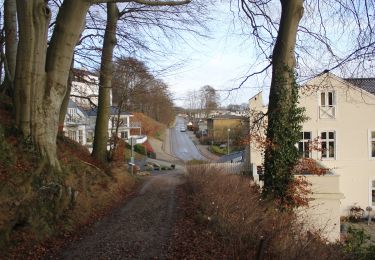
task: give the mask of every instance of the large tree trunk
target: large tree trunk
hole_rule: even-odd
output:
[[[103,45],[101,65],[100,75],[99,90],[98,112],[96,121],[93,148],[93,156],[104,163],[107,159],[108,126],[110,114],[110,93],[112,85],[113,61],[112,63],[113,55],[113,51],[116,44],[116,30],[119,13],[116,3],[107,3],[107,22]]]
[[[59,116],[59,131],[62,132],[63,130],[65,118],[67,111],[69,103],[71,90],[73,79],[74,60],[74,58],[72,58],[71,68],[70,69],[67,84],[67,90],[62,103]]]
[[[303,0],[281,0],[282,10],[281,19],[276,44],[273,51],[272,62],[273,67],[268,112],[268,120],[267,137],[271,144],[266,147],[265,158],[265,182],[264,190],[265,194],[270,195],[283,200],[289,185],[293,177],[292,172],[293,167],[298,158],[298,154],[294,144],[298,141],[299,136],[301,116],[298,111],[297,105],[298,97],[294,74],[295,66],[295,48],[298,25],[303,15]]]
[[[9,89],[13,89],[13,84],[15,73],[16,66],[17,46],[17,8],[15,0],[5,0],[4,5],[4,20],[5,42],[5,67],[4,65],[5,71],[5,79],[4,86]]]
[[[15,94],[16,122],[24,137],[30,138],[42,157],[53,167],[60,170],[60,166],[56,154],[56,139],[58,128],[60,108],[66,92],[66,87],[74,48],[82,31],[85,19],[90,3],[84,0],[65,0],[59,11],[57,18],[54,32],[47,50],[47,33],[51,13],[45,0],[17,0],[17,6],[19,29],[19,40],[15,80]]]

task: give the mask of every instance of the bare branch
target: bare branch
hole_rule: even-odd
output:
[[[92,4],[103,3],[113,3],[128,2],[132,2],[144,5],[151,6],[173,6],[189,4],[191,1],[191,0],[171,1],[158,1],[140,0],[89,0]]]

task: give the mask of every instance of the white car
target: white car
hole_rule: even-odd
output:
[[[180,126],[180,131],[182,132],[186,132],[186,127],[182,126],[181,128]]]

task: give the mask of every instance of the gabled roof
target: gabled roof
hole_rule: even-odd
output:
[[[238,162],[243,161],[245,155],[245,151],[237,151],[239,152],[234,152],[227,155],[224,155],[220,157],[217,161],[218,163],[231,162]]]
[[[78,108],[77,104],[73,101],[74,100],[69,99],[68,108]]]
[[[79,110],[80,112],[86,116],[88,116],[87,111],[86,111],[75,103],[73,100],[69,99],[68,106],[68,108],[75,108]]]
[[[86,111],[87,115],[90,116],[97,116],[97,107],[87,110]],[[112,106],[110,108],[110,115],[114,115],[112,116],[118,115],[119,109],[118,111],[118,107]],[[121,111],[120,114],[121,115],[133,116],[133,114],[129,112],[123,111]]]
[[[213,116],[207,119],[210,120],[215,120],[220,119],[218,120],[223,119],[247,119],[246,117],[237,115],[215,115],[217,116]]]
[[[370,93],[375,94],[375,78],[345,78],[344,80],[355,86],[360,88]]]
[[[300,87],[311,86],[311,82],[316,80],[317,79],[318,79],[322,82],[326,80],[327,78],[335,80],[341,83],[345,86],[349,87],[362,93],[366,94],[372,97],[373,99],[375,96],[375,78],[347,78],[345,79],[338,76],[330,72],[326,72],[326,71],[313,78]]]

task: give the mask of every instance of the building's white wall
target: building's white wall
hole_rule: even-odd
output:
[[[318,151],[313,151],[312,156],[313,159],[321,160],[321,163],[340,175],[340,188],[345,196],[341,203],[342,214],[345,216],[352,205],[356,204],[364,208],[369,205],[369,180],[375,176],[375,160],[369,157],[369,129],[375,129],[375,120],[373,120],[375,113],[375,97],[368,93],[350,85],[338,78],[329,74],[324,75],[309,82],[307,87],[303,87],[301,93],[300,102],[306,109],[306,114],[310,119],[303,124],[303,131],[311,131],[314,138],[319,137],[321,130],[332,130],[336,132],[336,159],[321,159],[321,153]],[[336,119],[319,119],[319,105],[320,91],[331,90],[335,91],[336,97]]]
[[[307,224],[306,228],[313,231],[317,231],[330,242],[335,242],[340,240],[340,201],[345,196],[340,192],[339,183],[340,176],[336,175],[332,175],[318,176],[310,175],[308,176],[304,176],[312,185],[312,193],[310,196],[311,200],[308,208],[302,208],[297,210],[303,224]]]
[[[258,93],[249,100],[249,112],[250,134],[250,138],[255,138],[254,135],[259,135],[264,137],[265,129],[256,127],[254,131],[252,126],[257,119],[259,112],[266,113],[267,111],[267,106],[264,105],[262,96],[262,92]],[[263,152],[264,148],[257,142],[250,142],[250,150],[249,159],[251,164],[253,164],[253,173],[254,175],[257,168],[257,166],[261,166],[263,162],[264,158]],[[266,118],[263,119],[266,120]],[[259,124],[259,122],[256,123]]]
[[[99,87],[99,80],[97,76],[90,75],[85,77],[86,82],[73,81],[72,84],[71,91],[71,95],[73,95],[85,97],[90,97],[90,100],[96,105],[98,105]],[[85,98],[71,97],[72,100],[81,106],[89,107],[90,105],[89,101]],[[112,105],[112,92],[111,90],[110,97],[110,105]]]
[[[375,159],[370,158],[369,130],[375,130],[375,120],[373,120],[375,113],[375,96],[364,91],[349,84],[345,81],[331,74],[323,74],[322,76],[315,78],[306,84],[306,86],[301,87],[299,103],[306,108],[306,114],[309,118],[303,125],[303,131],[307,131],[312,132],[312,139],[319,137],[321,131],[328,130],[335,131],[336,135],[336,155],[335,159],[321,159],[321,152],[316,150],[312,152],[312,158],[319,161],[323,165],[331,170],[340,176],[340,191],[344,194],[345,198],[341,200],[341,215],[348,215],[348,210],[355,205],[359,205],[364,209],[371,204],[370,181],[375,178]],[[333,119],[323,119],[319,118],[319,113],[320,95],[321,91],[330,91],[334,91],[336,96],[336,117]],[[261,166],[263,159],[259,150],[251,149],[251,162]],[[257,109],[265,109],[259,99],[255,100],[251,99],[249,103],[250,108]]]
[[[65,136],[66,136],[83,145],[86,145],[87,141],[87,136],[86,129],[85,125],[65,125],[63,129]],[[75,133],[73,139],[70,135],[73,131]],[[82,134],[82,138],[80,140],[80,130]]]

